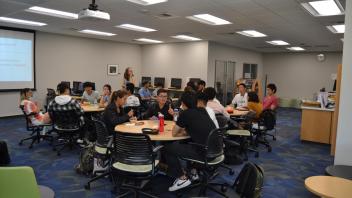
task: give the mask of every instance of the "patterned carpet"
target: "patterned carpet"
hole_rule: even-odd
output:
[[[329,154],[330,147],[327,145],[304,142],[299,141],[299,136],[301,117],[301,111],[296,109],[283,108],[278,110],[278,136],[277,141],[270,140],[274,150],[269,154],[264,147],[260,147],[260,158],[255,158],[251,153],[249,160],[257,163],[263,167],[265,172],[265,176],[263,192],[263,197],[268,198],[315,197],[304,188],[304,179],[309,176],[316,175],[323,175],[325,167],[333,163],[333,158]],[[73,168],[78,161],[79,152],[76,149],[71,152],[65,150],[59,158],[56,154],[46,142],[35,144],[33,149],[29,150],[27,147],[30,142],[26,142],[23,146],[18,146],[18,141],[27,135],[24,118],[20,117],[13,118],[4,118],[0,119],[0,139],[7,141],[12,161],[11,166],[19,166],[24,165],[33,167],[39,184],[51,187],[55,192],[57,198],[78,198],[85,197],[106,198],[115,197],[110,193],[111,187],[109,180],[102,180],[92,185],[92,190],[86,191],[83,187],[89,178],[76,174]],[[172,182],[171,178],[161,175],[152,180],[153,189],[161,197],[175,197],[174,195],[167,192],[167,188]],[[217,180],[232,183],[243,165],[239,166],[232,166],[236,171],[235,176],[230,176],[225,169]],[[230,197],[237,197],[230,189],[228,193]],[[209,193],[208,197],[217,197],[216,195]],[[193,195],[192,192],[183,197],[189,197]]]

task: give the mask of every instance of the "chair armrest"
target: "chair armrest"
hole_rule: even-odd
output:
[[[226,139],[224,139],[224,142],[230,144],[232,146],[240,146],[240,143],[237,142],[232,140]]]
[[[157,153],[160,149],[164,147],[163,145],[160,145],[154,148],[153,149],[153,153]]]
[[[113,136],[108,136],[109,142],[108,140],[107,148],[111,149],[112,148],[113,140]]]

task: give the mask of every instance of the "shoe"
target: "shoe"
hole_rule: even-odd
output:
[[[190,178],[192,182],[199,181],[199,176],[197,172],[193,173],[191,173],[190,176]]]
[[[170,186],[168,190],[172,192],[172,191],[176,191],[180,189],[184,188],[190,185],[191,183],[192,182],[188,179],[184,180],[177,178],[174,182],[172,186],[171,187]]]
[[[77,143],[79,144],[83,144],[84,143],[83,139],[77,139]]]

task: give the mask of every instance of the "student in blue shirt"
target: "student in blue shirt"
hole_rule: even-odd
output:
[[[105,84],[103,87],[103,94],[100,99],[99,105],[100,107],[104,107],[105,108],[108,104],[110,100],[111,92],[112,94],[111,90],[111,86],[109,84]]]
[[[143,88],[142,86],[139,91],[139,95],[140,95],[142,100],[150,100],[152,96],[151,93],[148,88],[149,88],[150,84],[150,82],[149,81],[146,81],[142,82],[142,84]]]

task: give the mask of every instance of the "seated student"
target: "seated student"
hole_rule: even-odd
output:
[[[103,87],[103,94],[100,99],[99,106],[102,107],[106,107],[108,104],[110,99],[111,93],[111,86],[109,84],[105,84]]]
[[[82,98],[81,102],[88,102],[92,104],[98,103],[97,102],[100,96],[98,92],[94,90],[93,91],[93,86],[91,82],[85,82],[83,86],[85,91],[84,92],[82,96]]]
[[[134,113],[132,109],[127,113],[124,112],[123,107],[125,105],[127,98],[127,92],[122,90],[117,90],[119,91],[114,91],[111,96],[111,99],[109,104],[105,109],[103,116],[103,120],[107,127],[107,128],[111,134],[113,134],[115,126],[119,124],[121,124],[125,122],[128,122],[131,117],[133,117]]]
[[[206,84],[207,83],[203,80],[199,80],[201,81],[198,81],[197,86],[197,92],[203,92],[205,88]]]
[[[133,95],[135,87],[133,83],[127,83],[126,85],[127,97],[128,95],[127,100],[125,106],[126,107],[135,107],[140,106],[140,102],[138,98],[134,95]]]
[[[263,108],[264,110],[267,109],[275,110],[278,106],[278,99],[276,95],[275,94],[277,90],[277,88],[275,84],[268,84],[267,87],[267,96],[264,98],[263,103]]]
[[[207,107],[208,98],[206,94],[202,92],[197,92],[196,96],[197,102],[197,107],[200,108],[205,108],[212,121],[213,121],[217,129],[218,127],[219,129],[219,125],[214,112],[211,108]]]
[[[248,95],[248,105],[247,107],[249,111],[255,112],[256,116],[255,114],[255,119],[258,119],[263,110],[263,105],[260,103],[258,95],[254,92],[249,92]]]
[[[239,93],[235,95],[235,96],[232,101],[232,104],[237,108],[246,108],[247,106],[248,99],[248,95],[246,91],[246,85],[243,83],[242,83],[238,85]]]
[[[196,91],[197,89],[196,83],[191,81],[189,81],[186,85],[186,87],[188,87],[192,88],[193,91]]]
[[[142,86],[139,91],[140,92],[138,92],[141,97],[141,98],[143,101],[146,100],[150,100],[152,96],[149,90],[150,84],[150,82],[148,81],[144,81],[143,83],[142,81]]]
[[[152,96],[156,98],[157,96],[157,94],[158,90],[163,88],[163,87],[162,83],[158,82],[160,83],[157,83],[155,88],[153,92],[152,91]]]
[[[157,103],[152,104],[148,109],[144,115],[145,118],[153,119],[157,119],[159,113],[163,114],[165,120],[173,120],[174,111],[173,110],[172,104],[167,101],[168,97],[167,90],[163,89],[159,89],[157,95]]]
[[[173,129],[172,134],[174,136],[182,136],[187,134],[191,136],[191,141],[205,146],[208,135],[212,130],[216,128],[215,124],[210,118],[205,108],[197,108],[195,94],[191,92],[184,92],[181,97],[182,108],[184,111],[180,113],[180,115]],[[182,168],[179,158],[183,157],[204,160],[204,153],[200,150],[193,146],[189,144],[182,144],[179,142],[175,142],[165,146],[165,158],[168,165],[168,174],[176,179],[172,186],[169,187],[169,191],[175,191],[180,189],[186,187],[191,184],[190,180],[186,175]],[[196,177],[193,174],[192,178]]]
[[[226,118],[230,118],[230,116],[226,110],[223,105],[222,105],[217,101],[215,100],[216,92],[214,88],[212,87],[207,87],[204,91],[204,92],[208,98],[207,107],[211,108],[215,113],[216,114],[221,114],[225,116]]]
[[[24,89],[20,91],[20,105],[22,105],[26,114],[28,115],[29,114],[34,113],[34,114],[30,116],[30,120],[33,125],[38,125],[47,124],[51,122],[51,121],[50,117],[48,113],[42,113],[37,105],[37,103],[32,101],[31,100],[31,99],[33,95],[32,91],[28,88],[24,88]]]

